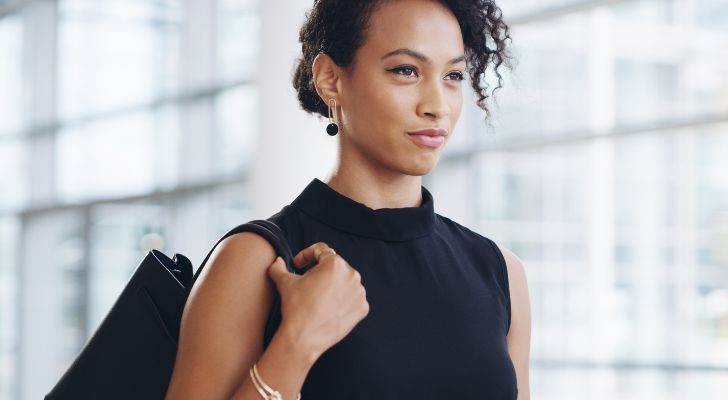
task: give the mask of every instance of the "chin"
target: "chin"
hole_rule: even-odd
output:
[[[403,173],[413,176],[423,176],[428,174],[434,169],[437,164],[437,161],[433,162],[429,160],[428,162],[424,162],[412,165],[407,166]]]

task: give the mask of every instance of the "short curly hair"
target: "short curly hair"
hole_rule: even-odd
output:
[[[293,85],[297,92],[301,107],[309,113],[317,113],[323,117],[328,117],[328,107],[318,95],[314,85],[311,67],[316,56],[321,52],[327,54],[339,67],[347,68],[352,65],[356,51],[363,44],[369,19],[376,7],[387,0],[315,0],[313,8],[306,14],[306,19],[300,30],[299,39],[302,45],[302,57],[298,59],[293,78]],[[458,21],[462,33],[471,84],[478,98],[476,104],[486,112],[486,120],[490,113],[486,103],[489,85],[485,82],[485,72],[491,64],[498,79],[498,83],[493,92],[503,86],[503,78],[499,70],[502,64],[512,69],[510,50],[506,47],[506,41],[511,39],[508,25],[504,22],[501,9],[496,5],[494,0],[441,0],[442,4],[449,8]]]

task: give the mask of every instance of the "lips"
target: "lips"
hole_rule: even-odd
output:
[[[440,146],[444,143],[447,132],[445,129],[439,128],[432,128],[428,129],[411,132],[408,132],[408,136],[416,143],[423,146],[430,148],[436,148]]]
[[[426,129],[412,132],[408,132],[408,134],[413,135],[421,135],[433,137],[436,136],[446,136],[448,131],[442,128],[428,128],[430,129]]]

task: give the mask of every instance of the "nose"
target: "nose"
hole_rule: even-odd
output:
[[[418,115],[430,119],[438,120],[449,115],[451,111],[450,106],[447,100],[446,94],[441,82],[431,82],[422,85],[421,99],[418,105]]]

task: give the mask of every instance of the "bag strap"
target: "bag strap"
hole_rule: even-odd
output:
[[[289,272],[301,274],[294,269],[292,264],[293,256],[282,230],[276,224],[271,221],[265,220],[254,220],[247,223],[239,225],[226,233],[219,239],[209,252],[196,272],[188,289],[190,291],[214,250],[223,240],[233,235],[244,232],[253,232],[265,238],[274,248],[278,256],[282,257]]]

